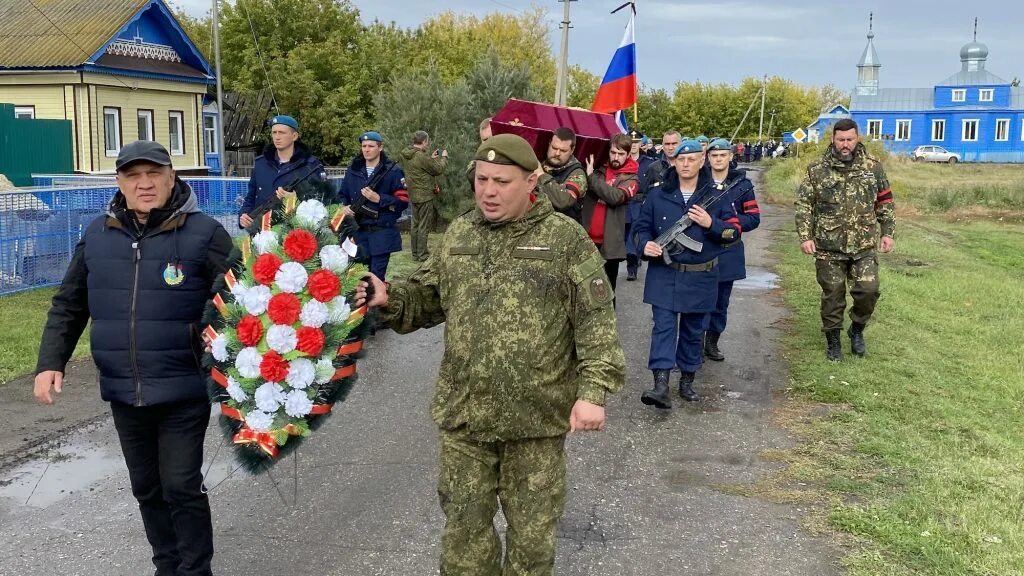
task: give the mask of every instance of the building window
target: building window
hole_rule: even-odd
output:
[[[153,111],[140,109],[137,113],[138,117],[138,140],[154,140]]]
[[[911,120],[896,120],[896,128],[895,141],[906,141],[910,139],[911,124]]]
[[[966,89],[953,89],[952,92],[952,99],[951,97],[952,102],[966,102]]]
[[[105,155],[108,157],[116,157],[120,151],[121,145],[121,126],[120,109],[112,107],[103,107],[104,125],[104,135]]]
[[[17,119],[35,119],[35,107],[32,105],[27,105],[25,106],[15,106],[14,111],[14,117]]]
[[[169,127],[170,153],[173,155],[184,155],[185,151],[184,146],[184,138],[183,134],[184,130],[183,112],[177,111],[171,111],[169,114]]]
[[[996,119],[995,136],[995,141],[1009,141],[1009,135],[1010,119]]]
[[[945,125],[946,123],[944,119],[933,119],[932,122],[932,135],[931,139],[934,141],[943,141],[945,134]]]
[[[979,89],[979,102],[992,102],[994,99],[994,89]]]
[[[881,137],[882,125],[882,120],[867,120],[867,132],[870,139],[875,140],[879,139]]]
[[[204,115],[204,138],[205,154],[215,154],[219,153],[219,149],[217,141],[216,117],[209,115]]]
[[[978,138],[978,126],[979,120],[975,119],[970,120],[962,120],[962,141],[969,142],[975,142]]]

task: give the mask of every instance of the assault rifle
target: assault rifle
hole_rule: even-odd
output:
[[[254,222],[258,222],[263,215],[275,209],[281,203],[281,199],[274,193],[271,198],[262,203],[248,214]],[[322,165],[315,165],[282,189],[288,192],[294,192],[298,186],[307,180],[314,174],[323,171]]]
[[[662,249],[662,258],[667,265],[672,263],[671,256],[680,253],[686,248],[698,253],[702,251],[703,243],[696,240],[685,233],[694,223],[687,212],[681,218],[654,240]],[[725,198],[736,183],[735,181],[722,186],[718,193],[703,200],[697,204],[706,210]]]
[[[360,193],[352,202],[351,209],[357,218],[372,219],[376,220],[379,216],[379,210],[368,205],[370,201]],[[397,163],[391,162],[385,170],[376,170],[368,182],[366,186],[379,194],[377,187],[381,185],[385,177],[389,174]]]

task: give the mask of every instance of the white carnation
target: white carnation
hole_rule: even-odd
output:
[[[294,350],[297,344],[297,336],[296,332],[291,326],[275,324],[267,330],[266,339],[267,345],[273,350],[281,354],[285,354]]]
[[[238,382],[232,377],[228,376],[227,380],[228,384],[226,391],[233,400],[240,403],[245,401],[249,398]]]
[[[358,248],[356,243],[353,242],[350,238],[346,238],[346,240],[342,244],[342,249],[348,254],[350,258],[354,258],[356,256]]]
[[[316,366],[309,360],[304,358],[300,358],[290,362],[290,366],[286,380],[287,384],[293,388],[301,390],[304,389],[314,381],[316,370]]]
[[[239,281],[236,281],[230,290],[236,302],[242,302],[246,293],[250,288]]]
[[[214,358],[219,362],[223,362],[228,359],[227,344],[227,340],[223,334],[219,334],[211,343],[211,352]]]
[[[327,245],[320,249],[319,255],[322,266],[327,269],[339,274],[344,272],[348,265],[350,257],[342,247],[338,245]]]
[[[257,408],[262,411],[270,413],[276,412],[280,406],[285,400],[285,395],[283,389],[279,384],[271,382],[266,382],[256,389],[254,394],[254,398]]]
[[[257,432],[264,432],[269,430],[273,424],[273,415],[258,410],[247,413],[245,417],[245,421],[249,428]]]
[[[347,320],[351,313],[351,307],[343,296],[337,296],[328,304],[329,316],[329,321],[332,323],[341,323]]]
[[[266,312],[267,306],[272,295],[269,287],[260,285],[245,290],[242,300],[242,304],[250,315],[258,316]]]
[[[328,214],[326,207],[320,201],[313,199],[309,199],[300,203],[296,210],[296,218],[300,224],[309,227],[314,227],[318,226],[327,218]]]
[[[293,390],[287,394],[284,403],[286,414],[292,417],[303,417],[309,414],[313,406],[313,402],[309,399],[306,390]]]
[[[336,370],[331,359],[325,358],[321,358],[316,364],[315,372],[316,382],[320,384],[323,384],[331,381]]]
[[[329,319],[329,312],[327,305],[314,299],[312,299],[304,304],[300,316],[300,321],[303,326],[319,328]]]
[[[305,268],[299,262],[285,262],[278,270],[275,276],[275,281],[279,289],[284,292],[293,293],[299,293],[305,286],[308,278],[308,274]]]
[[[262,254],[270,252],[277,248],[279,245],[277,234],[272,231],[261,231],[254,236],[252,240],[253,245],[258,253]]]
[[[246,347],[239,352],[235,362],[235,366],[241,376],[245,378],[257,378],[260,374],[260,364],[262,360],[262,356],[256,348],[252,347]]]

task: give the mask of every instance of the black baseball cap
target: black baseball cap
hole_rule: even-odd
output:
[[[138,140],[122,147],[117,158],[115,166],[117,171],[120,171],[135,163],[144,161],[163,166],[171,166],[172,162],[168,151],[158,142],[146,140]]]

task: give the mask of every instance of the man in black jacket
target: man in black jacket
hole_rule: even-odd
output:
[[[92,318],[91,351],[100,375],[101,397],[109,403],[150,545],[157,576],[209,576],[213,549],[210,506],[202,485],[203,441],[211,413],[200,359],[203,349],[200,322],[215,279],[226,270],[232,239],[217,221],[201,213],[194,193],[176,175],[167,152],[158,142],[138,141],[123,147],[116,162],[118,189],[106,216],[93,220],[77,245],[62,284],[53,299],[41,342],[34,386],[36,399],[50,405],[62,387],[64,370],[88,321]]]

